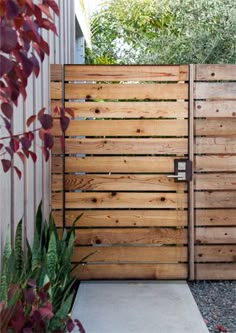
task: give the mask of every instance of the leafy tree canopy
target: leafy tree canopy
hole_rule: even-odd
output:
[[[157,63],[161,64],[186,63],[236,63],[236,9],[235,0],[122,0],[112,0],[104,3],[102,10],[96,13],[92,18],[91,22],[93,51],[87,50],[87,63],[101,64],[112,63],[125,63],[129,64],[142,63]]]

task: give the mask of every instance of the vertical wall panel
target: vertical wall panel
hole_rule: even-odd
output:
[[[7,225],[11,225],[12,237],[17,223],[23,216],[24,220],[24,227],[30,240],[32,240],[35,215],[36,210],[41,200],[43,200],[43,207],[45,218],[48,217],[50,206],[50,163],[44,163],[41,150],[41,142],[36,133],[36,139],[32,148],[37,154],[37,161],[34,165],[31,159],[27,161],[24,167],[18,157],[15,158],[15,163],[21,170],[23,174],[21,181],[14,172],[4,174],[1,168],[0,177],[0,238],[0,259],[6,236]],[[25,131],[25,119],[33,114],[37,114],[42,107],[46,107],[48,113],[50,112],[49,93],[49,63],[62,63],[65,61],[70,62],[74,54],[74,33],[69,32],[74,21],[75,16],[74,11],[73,1],[56,0],[60,8],[60,18],[53,14],[55,24],[59,35],[57,36],[50,32],[44,32],[43,36],[50,46],[50,57],[46,57],[41,67],[41,71],[38,78],[33,77],[29,79],[27,92],[28,96],[24,104],[21,98],[19,106],[14,115],[13,123],[15,132],[19,133]],[[31,127],[35,129],[39,127],[37,120]],[[0,136],[6,135],[0,127]]]

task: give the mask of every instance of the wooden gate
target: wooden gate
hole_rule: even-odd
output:
[[[77,262],[93,252],[77,270],[77,275],[81,279],[236,279],[236,215],[235,158],[236,84],[236,65],[134,66],[55,65],[52,69],[51,82],[52,106],[63,105],[74,109],[75,115],[66,133],[65,153],[61,151],[59,140],[54,144],[52,162],[52,209],[58,227],[70,226],[78,215],[83,214],[76,226],[76,246],[72,261]],[[187,159],[192,161],[194,173],[176,170],[175,160],[184,160],[176,166],[185,169]],[[180,172],[193,177],[193,181],[177,181],[173,176]]]
[[[76,235],[76,248],[72,259],[76,262],[93,252],[95,253],[86,260],[87,264],[78,267],[78,276],[83,279],[186,279],[188,275],[188,254],[187,204],[188,198],[186,182],[176,182],[174,178],[167,177],[174,175],[174,159],[188,157],[188,83],[188,66],[69,66],[65,67],[65,82],[64,94],[65,106],[75,108],[75,117],[66,133],[65,158],[65,177],[63,173],[63,164],[60,157],[53,157],[52,192],[52,207],[60,210],[53,213],[56,218],[62,217],[63,199],[65,199],[65,225],[69,226],[79,214],[83,214],[77,224]],[[61,83],[54,83],[52,96],[61,98]],[[54,146],[54,155],[61,153],[60,144]],[[65,198],[62,197],[65,189]],[[63,177],[65,182],[63,189]]]

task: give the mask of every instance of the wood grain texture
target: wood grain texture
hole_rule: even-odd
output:
[[[197,245],[196,248],[196,253],[195,258],[196,262],[235,262],[236,260],[236,245]]]
[[[198,190],[236,190],[236,173],[226,174],[218,173],[214,173],[216,174],[196,174],[195,177],[195,189]]]
[[[202,135],[207,136],[215,136],[213,137],[222,136],[229,136],[236,137],[236,118],[234,119],[199,119],[195,120],[195,125],[194,123],[195,129],[195,135],[200,136]]]
[[[158,84],[91,84],[74,84],[67,83],[65,86],[65,99],[104,99],[111,100],[118,99],[123,100],[127,99],[132,100],[141,100],[145,99],[150,100],[167,100],[188,99],[188,85],[184,83]],[[59,95],[58,85],[56,90]],[[56,89],[56,86],[52,86],[52,88]]]
[[[54,81],[61,81],[62,79],[62,69],[63,71],[62,65],[58,64],[51,64],[50,67],[50,78],[51,82]]]
[[[224,100],[220,100],[222,101],[195,101],[195,117],[200,117],[225,118],[225,117],[230,118],[235,118],[236,116],[236,101]]]
[[[188,118],[188,102],[181,101],[177,101],[143,102],[137,102],[139,101],[131,102],[67,102],[66,101],[65,106],[74,109],[75,117],[100,118],[124,118],[122,119],[133,118]]]
[[[202,82],[196,82],[195,85],[194,94],[194,98],[197,99],[204,99],[223,100],[227,100],[227,99],[231,100],[235,100],[236,98],[236,84],[235,82],[231,83],[222,83],[216,82],[218,83]]]
[[[195,156],[195,161],[196,171],[199,172],[221,172],[225,171],[230,172],[235,172],[236,168],[236,156],[219,155],[217,156]]]
[[[79,227],[162,227],[160,226],[170,227],[174,226],[175,227],[187,226],[187,211],[181,210],[148,210],[143,210],[74,210],[66,210],[66,225],[71,226],[77,217],[82,214],[81,218],[77,221],[76,226]],[[53,211],[53,215],[58,226],[62,226],[62,211]],[[234,218],[235,226],[236,222]]]
[[[124,245],[133,244],[131,245],[140,244],[187,244],[187,230],[183,228],[178,229],[172,228],[127,228],[123,229],[113,228],[106,229],[102,228],[95,228],[91,229],[75,229],[75,245],[89,245],[100,244]]]
[[[236,154],[236,140],[232,140],[232,138],[230,137],[196,137],[195,142],[195,150],[197,154]]]
[[[236,195],[235,191],[211,191],[207,192],[196,192],[195,195],[195,207],[198,208],[236,208]]]
[[[66,64],[65,69],[65,80],[68,81],[135,81],[179,81],[188,80],[188,66],[186,65],[155,66],[155,65],[146,66],[134,65],[125,65],[121,66],[117,65],[75,65],[71,66]]]
[[[51,82],[50,85],[50,98],[54,100],[61,100],[62,98],[62,86],[63,88],[62,82]]]
[[[74,175],[70,174],[65,176],[65,190],[68,191],[80,190],[93,191],[182,191],[187,190],[186,183],[178,183],[174,181],[175,180],[167,177],[168,176],[148,175],[131,175],[133,174],[125,175],[100,175],[96,174],[90,175]],[[56,174],[52,174],[52,191],[62,191],[63,187],[63,182],[62,175]]]
[[[199,81],[228,81],[233,80],[231,81],[236,81],[236,66],[232,64],[218,64],[214,65],[210,64],[199,64],[195,66],[196,70],[196,80]]]
[[[173,173],[174,171],[174,157],[170,157],[142,156],[144,157],[130,156],[125,157],[115,156],[81,157],[71,157],[67,156],[65,162],[66,166],[66,172],[89,172],[98,173],[102,172],[125,173],[156,173],[160,172]],[[61,172],[60,170],[61,157],[53,157],[53,172]]]
[[[196,265],[196,279],[201,280],[235,280],[236,278],[236,263],[199,263],[197,264]]]
[[[196,229],[196,243],[199,244],[235,244],[236,236],[236,227],[199,227],[197,228]]]
[[[101,264],[79,265],[74,271],[74,275],[81,280],[89,280],[96,279],[94,280],[119,279],[148,279],[152,280],[173,279],[186,279],[188,274],[187,271],[187,265],[183,263],[177,264],[111,264],[107,265],[105,264]]]
[[[106,154],[108,155],[143,154],[143,155],[150,154],[175,154],[182,155],[187,153],[187,139],[183,138],[155,138],[126,139],[112,139],[65,139],[65,152],[68,154],[91,154],[102,155]],[[60,140],[55,138],[55,143],[52,150],[52,154],[61,154],[62,151],[61,148]],[[234,148],[236,150],[236,143],[231,142],[231,146],[228,145],[225,149],[230,151]],[[212,144],[215,142],[208,142],[206,144]],[[220,147],[222,150],[221,140],[220,142]],[[202,141],[197,144],[199,145],[203,142]],[[234,147],[231,149],[230,149],[232,145]]]
[[[86,246],[81,247],[74,247],[72,262],[79,262],[89,255],[91,255],[83,261],[93,263],[137,263],[170,263],[187,262],[187,247],[181,246],[126,246],[112,246],[106,247],[100,246],[96,247]]]
[[[197,209],[196,212],[196,226],[236,226],[236,210],[234,209],[216,209],[212,210],[208,209],[201,210]]]
[[[132,137],[153,136],[187,136],[188,128],[187,120],[141,120],[71,120],[71,121],[66,132],[66,136],[91,136],[89,137],[98,136],[128,136]],[[54,126],[51,132],[55,135],[61,135],[61,129],[59,120],[54,120]],[[230,130],[234,124],[230,123]],[[229,127],[225,125],[225,131]]]
[[[116,192],[97,192],[93,193],[77,192],[66,192],[66,209],[89,208],[161,208],[175,208],[186,208],[187,204],[187,195],[184,193],[148,193],[132,192],[128,193]],[[56,209],[60,209],[62,204],[61,199],[61,193],[52,193],[52,207]]]

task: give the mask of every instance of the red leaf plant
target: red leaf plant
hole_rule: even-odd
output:
[[[23,164],[30,156],[35,163],[37,156],[31,149],[35,136],[35,132],[38,132],[42,142],[42,151],[46,161],[49,159],[50,153],[54,142],[52,133],[51,132],[54,124],[52,116],[46,113],[45,108],[41,109],[38,113],[34,111],[32,115],[27,119],[26,124],[29,130],[23,133],[14,134],[12,130],[12,121],[13,113],[18,111],[15,107],[17,107],[21,95],[24,101],[27,97],[26,89],[30,75],[38,77],[40,70],[40,62],[43,62],[45,55],[49,55],[49,45],[42,35],[43,30],[52,31],[52,33],[57,34],[56,27],[52,19],[52,12],[59,16],[59,8],[55,0],[41,0],[36,3],[32,0],[0,0],[0,99],[1,103],[0,114],[0,128],[5,129],[6,135],[0,138],[0,158],[3,171],[7,173],[12,167],[21,178],[21,172],[18,167],[14,167],[12,160],[15,154],[19,157]],[[60,121],[61,135],[62,137],[69,124],[70,117],[73,117],[73,110],[67,109],[57,108],[58,117]],[[36,129],[36,120],[41,126]],[[69,114],[68,118],[65,114]]]

